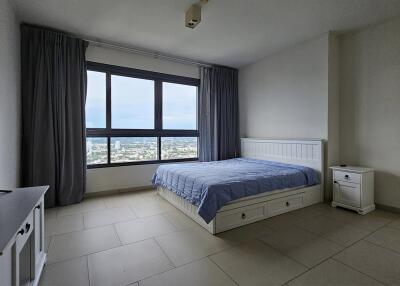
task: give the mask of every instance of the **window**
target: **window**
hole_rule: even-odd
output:
[[[163,82],[163,128],[168,129],[188,129],[190,130],[197,129],[197,87],[173,83]]]
[[[197,158],[198,148],[197,149],[198,143],[198,137],[161,137],[161,158],[166,160],[170,159],[191,158]]]
[[[89,71],[87,73],[87,89],[86,112],[86,128],[106,128],[106,74],[101,72]]]
[[[97,137],[91,137],[87,138],[87,164],[90,165],[101,164],[105,164],[108,162],[107,159],[107,138]]]
[[[155,124],[154,113],[155,94],[154,87],[154,81],[122,76],[117,76],[111,75],[111,91],[112,97],[111,124],[112,128],[125,129],[154,129]]]
[[[88,81],[86,107],[87,146],[87,160],[88,168],[119,166],[124,165],[197,160],[198,156],[198,90],[199,80],[191,78],[177,76],[88,62]]]

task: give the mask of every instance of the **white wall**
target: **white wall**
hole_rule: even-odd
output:
[[[0,0],[0,95],[0,188],[14,187],[19,186],[20,134],[20,110],[19,73],[20,69],[19,36],[19,24],[13,9],[8,0]]]
[[[339,155],[339,127],[338,114],[339,110],[338,51],[338,41],[336,36],[329,33],[299,44],[267,57],[256,63],[240,68],[239,75],[240,128],[242,137],[271,138],[292,138],[296,139],[313,138],[324,139],[327,143],[325,147],[325,170],[326,188],[325,199],[330,200],[332,196],[331,191],[331,178],[327,167],[337,163]]]
[[[327,124],[328,128],[328,140],[325,145],[326,158],[326,188],[325,199],[329,201],[333,200],[332,189],[332,171],[328,168],[339,164],[340,134],[340,122],[339,118],[340,102],[340,95],[339,66],[339,37],[331,33],[330,32],[328,43],[329,43],[328,58],[328,120]]]
[[[97,62],[140,69],[188,77],[199,78],[199,69],[195,66],[182,64],[153,58],[101,47],[95,46],[89,46],[86,56],[87,60]],[[91,169],[87,170],[87,193],[130,188],[136,188],[151,185],[151,179],[154,172],[159,165],[157,164],[150,164],[148,165],[137,165],[118,167]]]
[[[400,17],[389,22],[357,32],[342,36],[340,40],[340,70],[341,74],[340,83],[340,158],[342,163],[361,165],[375,168],[375,197],[376,203],[400,208]]]
[[[327,139],[328,135],[327,119],[328,115],[328,34],[308,41],[267,57],[260,61],[240,69],[239,74],[240,129],[242,137],[277,138],[318,138]]]

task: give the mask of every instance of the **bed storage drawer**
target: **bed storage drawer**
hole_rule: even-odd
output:
[[[277,215],[296,209],[301,208],[303,205],[303,193],[298,194],[276,199],[267,202],[268,216],[269,217]]]
[[[216,220],[216,231],[218,232],[231,229],[236,227],[260,220],[264,219],[266,216],[266,206],[264,202],[259,204],[250,205],[243,207],[239,208],[221,212],[217,213]]]

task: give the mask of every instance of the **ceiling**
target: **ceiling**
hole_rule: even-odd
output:
[[[192,0],[28,0],[11,0],[15,5],[19,17],[25,22],[44,25],[89,37],[164,53],[228,66],[239,67],[254,62],[263,57],[286,47],[322,34],[329,31],[343,32],[360,28],[395,16],[400,14],[400,0],[223,0],[211,0],[203,7],[202,22],[193,30],[184,27],[184,12],[196,1]]]

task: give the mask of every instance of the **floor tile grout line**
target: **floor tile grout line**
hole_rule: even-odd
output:
[[[89,261],[89,257],[88,256],[84,256],[86,257],[87,270],[87,274],[88,278],[89,286],[91,286],[92,283],[90,277]]]
[[[370,231],[370,232],[361,238],[357,240],[351,244],[347,246],[339,245],[343,247],[344,248],[335,253],[331,255],[322,261],[318,263],[304,272],[300,274],[288,281],[283,284],[288,283],[301,276],[305,274],[321,264],[330,259],[337,261],[334,257],[348,248],[349,248],[355,244],[363,240],[367,237],[371,235],[384,227],[391,222],[389,222],[384,225],[383,225],[374,231]],[[295,224],[294,225],[296,226],[315,235],[316,235],[325,239],[327,239],[319,234],[316,234]],[[356,269],[354,269],[354,270],[371,278],[376,281],[381,283],[382,282]],[[265,244],[266,243],[261,240],[260,241]],[[289,258],[291,259],[296,260],[290,257]],[[353,266],[349,268],[353,269]],[[273,247],[273,248],[277,250],[277,249]],[[331,240],[328,239],[330,242]],[[283,254],[286,256],[288,255]],[[303,265],[305,264],[300,263]]]
[[[159,235],[153,236],[147,238],[132,242],[127,243],[123,243],[121,240],[121,245],[114,247],[109,248],[85,254],[74,257],[61,260],[53,262],[47,263],[48,264],[50,265],[53,264],[67,261],[83,257],[83,256],[87,256],[107,251],[121,247],[128,246],[141,242],[159,237],[173,233],[182,232],[186,230],[182,230],[176,231],[177,230]],[[107,225],[110,226],[112,225]],[[56,235],[59,236],[61,235]]]
[[[173,270],[176,269],[180,268],[189,264],[197,262],[203,259],[208,258],[206,257],[202,257],[189,262],[183,264],[178,266],[174,266],[174,267],[158,273],[153,274],[147,277],[141,279],[134,282],[131,282],[131,284],[134,283],[139,283],[140,285],[140,281],[142,281],[153,277],[159,275],[161,275],[168,272]]]
[[[337,261],[334,257],[348,248],[359,242],[363,240],[368,236],[384,227],[386,224],[376,230],[372,232],[369,233],[358,240],[347,246],[339,245],[343,247],[344,248],[335,253],[331,255],[325,259],[308,269],[304,272],[298,275],[290,280],[289,280],[284,283],[289,283],[295,279],[305,274],[318,266],[326,261],[330,259]],[[323,238],[326,239],[328,238],[322,237],[322,236],[309,231],[309,230],[303,229],[305,230],[313,234]],[[373,280],[374,280],[381,283],[382,282],[368,275],[366,276],[373,278]],[[356,269],[353,270],[355,270],[360,273],[366,275],[366,274]],[[296,261],[298,261],[292,258],[290,258]],[[266,242],[260,241],[264,243]],[[300,226],[297,227],[299,227],[302,229]],[[272,247],[275,249],[277,248]],[[350,268],[353,269],[351,266]]]
[[[309,272],[318,266],[332,258],[332,256],[330,256],[326,258],[310,268],[308,267],[307,266],[307,270],[297,275],[284,283],[285,284],[289,283],[302,276]]]
[[[177,267],[176,265],[168,255],[164,249],[161,245],[154,236],[152,239],[155,243],[156,243],[163,253],[167,258],[174,268],[178,268]]]
[[[70,258],[59,260],[52,262],[50,262],[46,261],[46,265],[51,265],[63,262],[65,262],[76,259],[81,258],[85,256],[88,256],[111,250],[124,246],[125,245],[117,245],[119,246],[109,248],[102,250],[88,253],[77,256]]]
[[[288,283],[301,276],[305,274],[323,263],[330,259],[337,261],[337,259],[335,259],[335,255],[336,256],[347,249],[365,239],[363,238],[361,238],[348,246],[344,246],[344,248],[333,254],[328,257],[322,261],[318,263],[303,273],[288,281],[285,283]],[[351,269],[356,270],[356,271],[369,277],[378,282],[381,282],[376,279],[352,267],[350,267]],[[342,263],[340,264],[344,264],[344,265],[346,264]],[[346,266],[348,266],[347,264]]]
[[[364,239],[362,240],[368,243],[372,244],[379,247],[394,253],[398,255],[400,255],[400,251],[395,250],[384,246],[368,240],[366,239]]]
[[[149,215],[151,216],[140,217],[122,221],[115,222],[103,225],[96,226],[87,228],[84,227],[83,229],[60,233],[54,234],[52,234],[45,237],[51,237],[49,236],[56,237],[68,234],[75,233],[98,228],[107,227],[116,224],[122,223],[126,223],[140,219],[148,218],[150,217],[161,216],[165,218],[163,215],[165,213],[159,213],[161,214]],[[186,229],[178,230],[168,219],[168,221],[175,229],[174,233],[175,232],[182,231]],[[45,226],[46,228],[46,223]]]
[[[307,220],[305,219],[315,218],[315,216],[311,216],[307,218],[305,218],[297,214],[296,215],[296,211],[303,210],[314,207],[318,205],[324,205],[328,207],[331,207],[330,204],[324,203],[319,203],[317,204],[311,205],[304,208],[301,208],[287,213],[289,213],[295,216]],[[325,211],[314,210],[310,210],[316,214],[317,215],[325,217],[341,223],[347,225],[354,225],[354,223],[349,223],[342,221],[344,220],[337,219],[333,217],[329,216],[322,212],[324,212]],[[380,215],[377,215],[381,218],[386,219],[391,221],[386,223],[387,224],[396,220],[400,219],[400,217],[398,218],[391,219]],[[352,212],[345,209],[340,208],[336,208],[334,209],[339,209],[343,211],[348,211],[349,214],[357,214],[356,212]],[[360,228],[364,230],[371,231],[370,229],[366,229],[358,226],[358,228]]]
[[[233,283],[234,283],[238,286],[239,286],[239,282],[238,282],[230,275],[226,272],[225,271],[222,267],[217,264],[212,258],[207,256],[207,259],[212,263],[226,275],[227,275],[227,277],[231,279]]]
[[[121,246],[125,245],[123,244],[121,239],[119,235],[115,224],[112,224],[113,230],[114,230],[119,242],[120,242]]]
[[[77,233],[81,232],[95,229],[108,227],[112,225],[111,224],[107,224],[109,225],[105,225],[91,228],[86,229],[84,228],[80,230],[75,230],[68,232],[56,234],[54,234],[46,236],[44,237],[50,237],[50,236],[54,238],[55,237],[59,237],[65,235],[76,233]],[[46,224],[45,227],[46,229]]]
[[[387,283],[381,281],[374,277],[369,274],[363,272],[353,266],[347,264],[341,261],[336,258],[335,257],[349,248],[362,241],[366,242],[370,242],[365,239],[365,238],[377,232],[385,227],[385,226],[390,223],[390,222],[384,225],[383,225],[374,231],[373,231],[367,235],[356,241],[350,245],[346,247],[342,250],[337,253],[331,257],[334,260],[341,263],[341,264],[345,265],[354,270],[373,279],[374,280],[385,285],[387,285]]]
[[[58,216],[58,212],[57,210],[56,216],[53,218],[47,218],[47,220],[59,220],[61,218],[73,216],[83,215],[83,212],[79,212],[67,214],[66,215]],[[45,221],[46,219],[46,210],[44,215]]]
[[[85,227],[84,230],[88,230],[97,228],[102,227],[104,227],[120,223],[123,223],[133,221],[138,219],[136,218],[132,219],[130,219],[118,221],[113,222],[104,224],[102,225],[98,225],[89,227]]]
[[[298,225],[294,224],[291,224],[288,226],[292,227],[296,228],[296,227],[303,231],[304,231],[319,238],[328,241],[326,242],[332,243],[342,248],[346,247],[346,245],[343,245],[326,237],[325,237],[322,235],[311,231]],[[284,229],[280,229],[276,228],[277,229],[271,229],[276,232],[281,231]]]
[[[330,241],[331,242],[333,242],[343,247],[347,248],[349,246],[347,245],[339,244],[339,243],[327,237],[326,237],[322,234],[310,231],[310,230],[303,227],[302,226],[295,223],[293,225],[298,227],[313,234]],[[387,222],[387,223],[381,226],[374,230],[369,230],[358,227],[358,229],[360,229],[364,231],[368,231],[368,233],[363,236],[359,239],[354,242],[355,243],[350,244],[350,246],[359,241],[370,235],[376,231],[380,229],[390,223],[391,222]],[[345,224],[343,225],[350,226],[350,224]],[[327,217],[327,218],[332,219],[332,218]]]
[[[281,254],[283,256],[290,259],[299,264],[307,269],[311,268],[310,267],[301,262],[296,259],[289,256],[285,253],[279,249],[271,245],[264,241],[259,238],[256,239],[256,240],[266,246],[270,247]]]
[[[381,281],[378,279],[374,277],[367,273],[365,273],[361,271],[353,266],[345,263],[342,261],[341,261],[334,257],[331,258],[331,259],[338,263],[339,263],[359,273],[366,276],[379,283],[385,285],[389,285],[385,282]]]
[[[201,257],[184,263],[180,265],[178,265],[171,269],[155,274],[137,281],[131,283],[135,283],[141,281],[142,281],[145,279],[147,279],[157,275],[160,275],[167,272],[187,265],[207,258],[207,259],[211,260],[210,256],[217,254],[232,248],[233,247],[240,245],[238,244],[246,243],[244,242],[240,242],[242,243],[235,244],[226,248],[220,250],[212,253],[206,256]],[[173,233],[186,231],[189,229],[184,229],[186,230],[181,230],[165,234],[164,234],[160,236],[157,236],[151,237],[156,240],[157,237],[159,237]],[[175,265],[174,262],[173,265]],[[161,245],[160,246],[162,249]],[[168,255],[167,256],[169,259]]]

